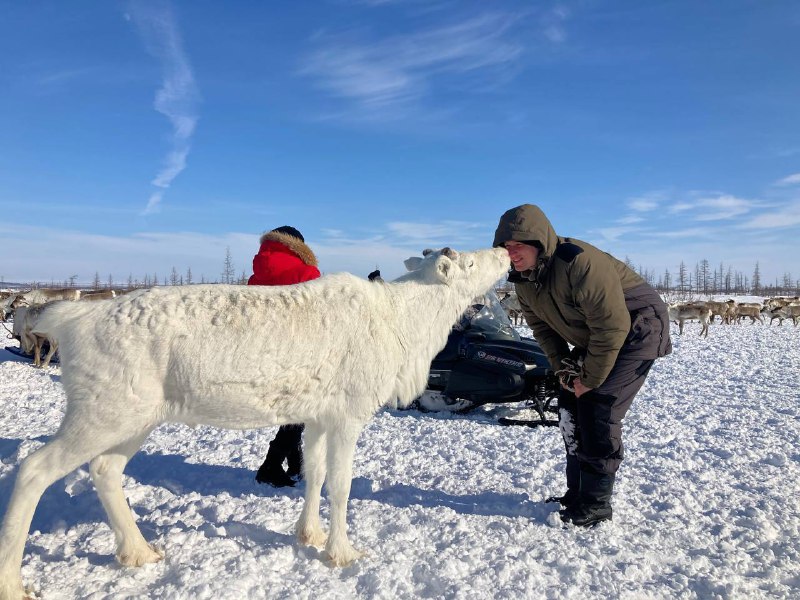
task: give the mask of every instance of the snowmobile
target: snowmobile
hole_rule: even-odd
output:
[[[557,425],[557,420],[547,419],[546,412],[557,412],[554,402],[558,396],[559,382],[549,365],[546,355],[535,340],[521,337],[513,327],[495,292],[491,291],[476,299],[453,327],[445,346],[432,362],[426,391],[409,407],[425,411],[447,411],[465,413],[489,404],[520,404],[522,408],[533,408],[540,418],[534,420],[501,418],[498,422],[503,425],[524,425],[528,426]]]

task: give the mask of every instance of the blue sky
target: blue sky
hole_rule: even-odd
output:
[[[325,273],[346,270],[364,276],[378,265],[388,278],[402,274],[402,259],[434,245],[470,249],[489,246],[500,214],[527,201],[542,206],[560,235],[578,237],[659,274],[706,259],[751,275],[758,260],[763,279],[800,278],[797,241],[800,226],[800,3],[792,1],[535,1],[339,0],[296,2],[87,2],[0,2],[0,235],[4,248],[0,276],[6,281],[92,281],[95,272],[116,282],[191,268],[194,278],[218,279],[229,246],[237,273],[248,272],[262,232],[287,223],[301,229]]]

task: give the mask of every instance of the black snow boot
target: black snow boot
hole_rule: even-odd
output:
[[[303,458],[302,443],[302,435],[304,428],[304,424],[293,424],[280,427],[273,443],[280,443],[283,450],[283,455],[287,460],[288,464],[287,475],[293,479],[298,480],[302,478],[302,462]]]
[[[567,490],[563,496],[554,496],[548,497],[544,502],[551,503],[559,502],[563,507],[567,508],[576,502],[579,496],[580,484],[580,466],[576,455],[567,454],[566,459],[566,470]]]
[[[571,523],[576,526],[589,527],[604,521],[612,521],[612,513],[611,500],[615,477],[614,475],[581,471],[580,476],[581,480],[579,496],[577,502],[560,512],[561,519],[566,523]]]
[[[300,445],[294,448],[288,453],[287,458],[288,467],[286,472],[287,476],[296,481],[302,480],[302,469],[303,459],[302,446]]]
[[[268,484],[274,487],[291,487],[295,485],[295,481],[284,472],[283,465],[284,455],[280,451],[279,445],[272,442],[269,449],[265,460],[258,471],[255,478],[258,483]]]

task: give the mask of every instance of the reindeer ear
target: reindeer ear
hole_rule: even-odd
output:
[[[422,258],[418,257],[410,257],[404,261],[404,265],[405,265],[408,271],[413,271],[418,269],[423,260]]]
[[[450,259],[445,256],[439,256],[436,261],[436,272],[438,277],[441,281],[446,283],[450,281],[453,277],[454,264]]]

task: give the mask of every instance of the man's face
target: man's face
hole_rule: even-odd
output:
[[[504,245],[508,251],[510,259],[515,270],[520,272],[533,269],[536,265],[538,258],[539,250],[534,246],[515,241],[507,241]]]

